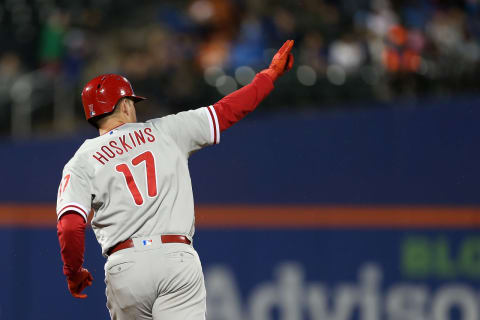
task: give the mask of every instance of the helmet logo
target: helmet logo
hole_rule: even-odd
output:
[[[90,116],[94,116],[95,114],[94,108],[93,104],[89,104]]]

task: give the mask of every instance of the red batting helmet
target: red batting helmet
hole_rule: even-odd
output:
[[[106,74],[94,78],[87,83],[82,92],[82,102],[87,120],[100,115],[112,112],[114,109],[120,98],[126,97],[131,99],[135,102],[147,99],[140,96],[136,96],[134,93],[130,83],[126,78],[115,74]]]

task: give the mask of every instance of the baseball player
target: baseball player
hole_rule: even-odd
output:
[[[89,213],[93,209],[91,225],[106,258],[105,275],[107,305],[112,319],[206,319],[206,293],[200,260],[192,245],[194,230],[194,207],[192,190],[188,167],[188,158],[194,152],[206,146],[219,143],[221,133],[253,110],[271,91],[277,78],[293,67],[292,40],[288,40],[275,55],[269,68],[260,72],[250,84],[228,95],[213,105],[139,123],[136,118],[135,103],[146,98],[135,95],[127,78],[112,74],[102,75],[91,80],[83,89],[82,100],[87,120],[99,130],[100,135],[93,139],[87,139],[64,168],[57,199],[58,235],[63,263],[69,291],[75,298],[87,298],[82,291],[92,284],[93,278],[89,271],[83,267],[85,227]]]

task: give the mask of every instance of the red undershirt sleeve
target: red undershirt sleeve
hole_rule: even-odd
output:
[[[251,83],[236,91],[226,96],[216,103],[214,106],[218,119],[220,131],[224,131],[240,120],[246,115],[255,109],[262,100],[273,90],[274,86],[272,79],[267,75],[259,72]]]
[[[86,224],[84,218],[79,214],[73,211],[70,211],[63,214],[57,224],[57,233],[59,240],[62,259],[64,264],[63,268],[63,272],[66,276],[70,276],[76,273],[82,266],[84,260],[85,236],[85,228]]]

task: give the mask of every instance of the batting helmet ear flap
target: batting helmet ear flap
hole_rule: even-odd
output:
[[[106,75],[101,75],[89,81],[84,88],[82,92],[82,102],[86,118],[88,120],[92,118],[111,113],[114,109],[118,101],[123,97],[127,97],[136,102],[147,99],[143,97],[135,95],[129,81],[124,77],[114,74],[104,74]]]

